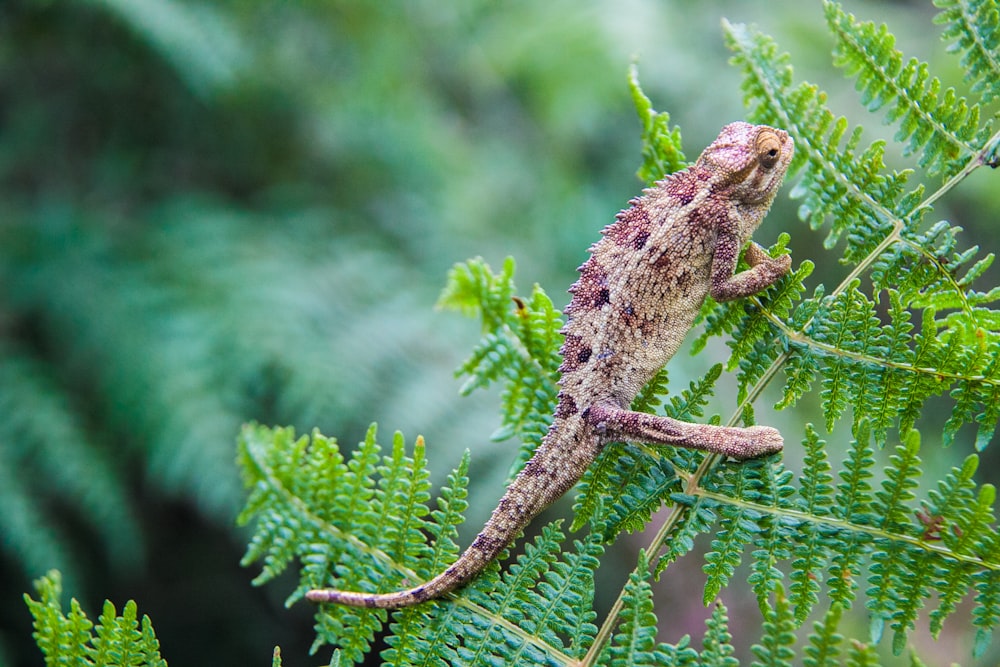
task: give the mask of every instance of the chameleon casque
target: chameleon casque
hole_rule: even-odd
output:
[[[602,231],[603,238],[590,248],[591,256],[579,269],[580,277],[569,290],[573,297],[567,307],[558,401],[551,427],[533,457],[507,489],[482,531],[454,564],[428,582],[400,592],[375,594],[326,589],[308,591],[306,598],[312,601],[381,608],[401,608],[444,595],[470,581],[504,550],[535,516],[573,487],[608,442],[623,441],[694,448],[742,460],[780,451],[784,441],[777,430],[763,426],[741,428],[694,424],[630,410],[631,401],[677,351],[709,294],[720,303],[762,292],[789,271],[790,255],[771,258],[750,239],[769,209],[793,156],[794,144],[786,132],[766,126],[737,122],[725,126],[692,167],[668,176],[643,192]],[[743,247],[749,270],[734,273]]]

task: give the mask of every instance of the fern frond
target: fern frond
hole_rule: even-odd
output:
[[[833,506],[833,515],[845,521],[865,525],[871,522],[872,487],[868,480],[874,476],[871,470],[875,463],[867,432],[862,428],[851,444],[851,449],[840,473],[841,481],[837,486],[836,501]],[[842,544],[831,562],[829,583],[831,600],[845,608],[850,608],[858,585],[855,579],[861,574],[861,565],[870,537],[862,534],[846,533],[841,536]]]
[[[607,478],[606,484],[612,491],[613,501],[607,503],[606,511],[602,517],[601,532],[605,541],[609,541],[623,532],[634,532],[642,530],[663,503],[663,499],[669,498],[671,494],[680,491],[682,480],[677,476],[672,464],[664,458],[652,456],[635,446],[627,445],[610,453],[615,465]]]
[[[981,657],[989,647],[992,641],[993,629],[1000,621],[1000,573],[993,571],[985,571],[976,574],[973,578],[976,592],[976,606],[973,612],[973,625],[977,628],[973,651],[974,657]]]
[[[640,530],[664,502],[671,504],[670,496],[680,491],[681,480],[676,474],[676,469],[693,470],[702,457],[700,453],[682,449],[673,450],[669,459],[635,446],[611,442],[583,475],[574,507],[576,513],[571,530],[576,530],[588,521],[596,520],[595,528],[609,540],[621,532]],[[701,378],[690,383],[688,388],[671,397],[664,410],[668,416],[681,420],[691,420],[704,416],[703,407],[711,397],[714,385],[722,374],[722,364],[716,364]],[[660,403],[665,392],[666,371],[661,371],[640,393],[632,404],[633,409],[646,411]],[[607,497],[615,498],[613,502],[606,502]]]
[[[829,557],[830,547],[821,527],[807,521],[801,528],[801,535],[795,546],[790,577],[789,601],[794,606],[796,622],[802,623],[818,600],[819,585],[818,577]],[[806,428],[806,438],[801,442],[805,451],[799,493],[800,499],[799,508],[810,516],[825,517],[830,515],[833,502],[833,492],[831,468],[826,453],[826,443],[820,439],[810,423]]]
[[[314,433],[312,437],[296,438],[293,430],[247,426],[240,435],[238,460],[251,493],[240,523],[255,522],[254,533],[242,564],[263,560],[263,569],[255,581],[258,585],[279,576],[296,557],[303,561],[302,580],[287,601],[290,605],[312,588],[333,586],[376,591],[400,587],[404,579],[419,580],[430,578],[426,565],[433,558],[433,549],[425,543],[422,531],[433,524],[427,520],[427,473],[403,453],[402,436],[395,436],[392,457],[381,457],[374,425],[349,461],[342,459],[335,441]],[[317,644],[338,642],[348,660],[360,660],[384,619],[384,613],[335,607],[317,617]],[[422,442],[414,447],[420,457]],[[393,504],[402,501],[403,510]]]
[[[124,667],[166,667],[166,663],[160,655],[158,642],[149,617],[144,615],[139,625],[136,602],[129,600],[119,616],[111,601],[105,601],[104,607],[96,625],[91,622],[75,598],[71,600],[69,616],[63,614],[60,599],[63,588],[59,571],[53,570],[33,583],[40,599],[36,601],[25,593],[24,598],[34,620],[34,637],[45,658],[46,665],[120,665]]]
[[[718,531],[711,544],[711,550],[705,554],[705,564],[702,569],[707,576],[703,597],[704,604],[710,604],[733,575],[742,558],[744,547],[751,541],[753,534],[759,530],[757,521],[761,516],[759,512],[734,503],[721,505],[718,509],[720,518]],[[735,467],[729,466],[722,468],[717,476],[718,489],[729,497],[740,498],[746,496],[757,498],[761,487],[761,466],[766,464],[761,461],[754,461],[744,466]],[[716,484],[706,485],[708,490],[716,490]]]
[[[784,574],[778,567],[778,563],[789,560],[792,552],[792,540],[794,529],[780,518],[779,508],[790,508],[794,506],[793,496],[796,492],[789,482],[793,477],[793,473],[777,465],[762,465],[760,478],[762,483],[760,489],[754,494],[761,506],[772,508],[757,520],[758,530],[753,539],[755,549],[752,553],[753,562],[748,580],[763,612],[766,600],[780,587]]]
[[[293,430],[247,426],[239,440],[239,461],[251,494],[240,522],[254,522],[254,534],[243,563],[264,562],[257,584],[275,578],[297,558],[302,564],[300,582],[287,601],[294,604],[310,588],[333,586],[354,590],[387,591],[432,578],[456,555],[455,527],[465,506],[468,456],[450,477],[433,514],[425,506],[430,497],[421,439],[414,446],[413,456],[406,456],[402,435],[395,435],[391,454],[382,456],[374,425],[350,460],[344,461],[334,441],[317,433],[296,439]],[[567,550],[557,524],[549,525],[504,574],[495,562],[455,597],[393,612],[384,657],[391,664],[409,665],[430,657],[447,661],[505,660],[510,664],[564,663],[586,651],[594,639],[593,576],[602,550],[597,533]],[[327,605],[316,610],[316,648],[326,643],[337,644],[344,659],[359,662],[386,619],[386,611]]]
[[[864,257],[893,230],[893,210],[903,203],[901,199],[909,172],[884,173],[884,142],[876,141],[858,153],[862,128],[856,128],[848,135],[848,121],[842,117],[836,118],[825,105],[826,95],[813,85],[805,83],[794,86],[788,53],[780,53],[773,39],[745,26],[723,22],[726,45],[735,53],[731,61],[743,71],[744,101],[755,121],[775,125],[789,132],[796,144],[796,153],[789,170],[790,176],[807,167],[792,192],[792,197],[803,199],[798,215],[815,229],[829,219],[833,224],[824,245],[830,249],[847,234],[844,261],[855,262]]]
[[[717,507],[721,504],[714,500],[683,494],[674,494],[671,499],[678,505],[683,507],[682,519],[676,523],[665,540],[667,547],[666,551],[661,555],[654,569],[654,575],[658,577],[669,565],[693,549],[695,545],[694,540],[698,535],[709,533],[718,519]]]
[[[769,605],[764,615],[763,634],[760,644],[756,644],[750,648],[757,660],[752,663],[753,667],[791,667],[795,654],[792,648],[796,642],[794,630],[795,626],[790,605],[784,595],[783,590],[779,587],[775,596],[775,604],[773,608]]]
[[[993,521],[991,505],[982,506],[977,501],[973,476],[978,466],[978,457],[970,454],[960,468],[953,469],[938,485],[937,489],[932,489],[917,515],[924,527],[922,538],[926,541],[941,541],[956,553],[969,553],[971,549],[981,549],[983,545],[979,543],[986,528]],[[961,598],[969,591],[971,568],[963,563],[951,562],[934,587],[942,591],[939,606],[930,613],[930,629],[933,636],[937,637],[941,630],[945,618],[953,612]]]
[[[735,650],[731,644],[732,636],[728,629],[728,619],[726,607],[720,602],[716,602],[711,615],[706,620],[706,630],[702,643],[703,649],[700,656],[700,664],[715,667],[738,667],[739,662],[733,655]]]
[[[641,132],[642,150],[642,163],[636,173],[641,182],[650,185],[668,175],[686,167],[688,163],[683,153],[680,129],[676,126],[670,129],[670,115],[666,112],[656,112],[652,107],[652,103],[639,86],[637,66],[633,63],[629,68],[628,79],[629,88],[642,128]]]
[[[840,647],[844,640],[843,636],[837,632],[842,614],[842,609],[838,604],[833,604],[824,615],[822,621],[818,621],[813,624],[813,631],[809,636],[809,644],[805,649],[805,655],[803,661],[804,667],[839,667],[840,663],[838,657],[842,652]]]
[[[905,142],[904,155],[919,153],[918,164],[927,168],[929,175],[948,177],[960,170],[968,159],[982,148],[989,134],[989,124],[979,127],[979,105],[970,105],[950,87],[940,96],[941,82],[935,77],[931,77],[927,64],[912,58],[904,64],[902,54],[894,48],[895,39],[885,24],[877,27],[872,23],[862,23],[843,11],[838,4],[827,0],[824,4],[828,27],[837,40],[834,55],[834,64],[844,68],[849,76],[857,76],[856,88],[861,92],[861,102],[872,112],[888,105],[887,122],[899,122],[899,129],[894,139],[898,142]]]
[[[951,42],[947,51],[954,53],[963,53],[961,64],[965,71],[965,80],[972,83],[971,92],[980,94],[983,104],[988,104],[1000,95],[1000,10],[992,0],[935,0],[934,4],[943,10],[935,17],[934,22],[945,26],[941,39]]]
[[[622,608],[620,615],[621,622],[617,632],[602,656],[601,664],[611,667],[631,667],[635,665],[649,665],[664,664],[657,661],[655,650],[656,638],[656,617],[653,611],[652,591],[648,580],[649,576],[648,561],[644,553],[640,553],[636,569],[631,573],[623,593]]]
[[[855,641],[849,646],[846,667],[880,667],[881,664],[876,647],[874,645]]]
[[[560,361],[558,351],[562,343],[562,317],[542,289],[536,285],[529,300],[514,296],[514,260],[508,257],[500,274],[495,274],[480,257],[453,267],[438,301],[438,307],[459,310],[467,315],[481,317],[484,335],[472,354],[456,373],[469,376],[460,391],[465,394],[496,382],[502,382],[502,426],[491,436],[495,441],[517,436],[522,442],[520,453],[512,468],[512,474],[516,473],[541,441],[550,423],[557,396],[556,380]]]

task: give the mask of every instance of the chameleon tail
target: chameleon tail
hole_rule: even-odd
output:
[[[599,451],[593,437],[585,437],[586,429],[581,418],[565,420],[558,419],[533,457],[510,485],[483,529],[464,553],[447,569],[426,583],[399,592],[374,594],[327,589],[310,590],[305,597],[312,602],[341,604],[360,607],[393,609],[410,606],[444,595],[460,587],[476,576],[508,546],[534,517],[575,485]]]

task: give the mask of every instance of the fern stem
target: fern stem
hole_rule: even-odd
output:
[[[600,656],[604,645],[610,638],[618,622],[618,618],[624,606],[624,598],[627,592],[625,587],[623,587],[595,636],[594,641],[583,658],[579,663],[580,667],[595,665]],[[682,516],[687,507],[680,505],[674,505],[671,509],[669,514],[647,546],[645,553],[652,555],[656,553],[661,549],[667,538]],[[706,455],[705,460],[722,458],[714,454]]]
[[[1000,380],[982,375],[965,375],[934,368],[917,366],[857,352],[844,350],[834,345],[818,341],[798,330],[790,328],[781,320],[768,311],[762,310],[764,315],[789,341],[823,351],[832,355],[844,357],[874,366],[958,381],[970,381],[992,386],[1000,386]],[[793,352],[789,350],[781,354],[765,372],[760,380],[752,387],[747,399],[740,403],[729,425],[735,425],[735,421],[745,407],[753,402],[781,366],[792,356]]]
[[[698,488],[689,493],[704,499],[711,499],[726,504],[735,505],[769,515],[794,519],[799,521],[820,524],[841,530],[864,534],[883,539],[906,544],[930,552],[990,571],[1000,571],[1000,562],[988,562],[978,555],[957,553],[941,545],[932,543],[900,533],[888,531],[872,526],[852,523],[829,516],[822,516],[789,508],[778,508],[773,505],[759,504],[719,493]]]
[[[915,213],[923,209],[930,208],[933,203],[947,193],[974,171],[982,166],[988,164],[988,156],[995,152],[1000,141],[1000,130],[985,142],[983,148],[976,152],[963,168],[942,185],[939,189],[929,196],[914,209]]]

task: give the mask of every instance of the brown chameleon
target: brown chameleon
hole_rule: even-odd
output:
[[[737,122],[727,125],[692,167],[668,176],[633,200],[603,232],[603,238],[590,248],[591,256],[580,268],[568,307],[558,401],[551,427],[536,452],[508,488],[480,534],[454,564],[428,582],[400,592],[375,594],[325,589],[308,591],[307,600],[366,607],[399,608],[439,597],[469,582],[506,548],[534,517],[575,485],[606,444],[615,440],[688,447],[743,460],[779,451],[784,443],[778,430],[763,426],[740,428],[694,424],[630,410],[631,400],[676,352],[709,293],[719,303],[762,292],[789,271],[790,256],[771,258],[750,239],[769,209],[789,165],[795,145],[786,132],[766,126]],[[734,273],[743,247],[750,270]]]

